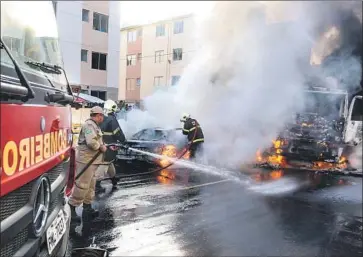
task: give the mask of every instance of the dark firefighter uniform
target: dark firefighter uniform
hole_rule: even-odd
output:
[[[103,133],[103,140],[105,144],[118,143],[124,143],[126,140],[125,136],[122,130],[121,129],[119,124],[114,113],[110,113],[105,117],[103,122],[100,126]],[[109,162],[113,161],[116,157],[117,152],[116,151],[108,150],[105,155],[105,162],[109,161]]]
[[[184,135],[187,135],[188,141],[190,145],[190,158],[193,159],[195,158],[197,152],[201,150],[202,145],[204,141],[204,135],[202,130],[197,120],[191,118],[187,118],[184,123],[183,132]]]
[[[126,140],[125,136],[119,125],[114,113],[109,113],[104,119],[103,123],[101,123],[100,127],[102,131],[103,135],[103,140],[105,144],[118,143],[124,143]],[[102,177],[106,173],[111,180],[115,189],[118,181],[116,177],[116,171],[113,162],[116,158],[117,152],[109,148],[108,148],[104,156],[104,162],[109,164],[104,170],[101,166],[97,174],[98,179]],[[100,192],[104,191],[100,184],[100,180],[98,180],[96,184],[96,192]]]

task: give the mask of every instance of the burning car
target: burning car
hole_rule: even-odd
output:
[[[311,87],[305,93],[308,100],[307,106],[303,112],[297,114],[293,122],[286,125],[284,130],[280,134],[269,149],[257,152],[257,161],[258,165],[265,165],[275,167],[304,167],[316,169],[344,169],[348,166],[347,156],[344,156],[348,149],[354,147],[362,142],[362,118],[361,109],[362,95],[353,96],[349,106],[349,97],[347,91],[335,89],[331,89],[315,87]]]
[[[189,159],[189,151],[186,150],[187,142],[186,137],[182,135],[182,129],[180,128],[171,129],[155,128],[148,128],[140,131],[135,134],[127,141],[127,145],[132,148],[143,151],[161,155],[166,156],[172,158],[178,158]],[[117,157],[118,161],[133,162],[139,162],[147,164],[155,165],[162,167],[167,167],[170,163],[170,161],[166,159],[157,159],[153,157],[137,152],[135,152],[129,149],[119,149]]]

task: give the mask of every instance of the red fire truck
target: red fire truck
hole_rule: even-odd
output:
[[[1,89],[0,93],[1,101],[1,134],[0,138],[1,150],[0,154],[1,166],[1,205],[0,209],[1,225],[1,256],[64,256],[67,248],[70,223],[70,209],[66,201],[66,197],[73,187],[75,171],[75,152],[72,147],[71,120],[71,104],[73,100],[72,92],[63,69],[63,63],[58,41],[57,26],[52,1],[1,1]]]

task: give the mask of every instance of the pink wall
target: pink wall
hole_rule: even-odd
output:
[[[141,85],[142,87],[141,68],[142,59],[140,60],[136,60],[136,65],[134,66],[126,66],[126,79],[131,78],[135,79],[140,78],[141,78]],[[142,39],[140,36],[135,42],[131,42],[127,44],[127,55],[134,54],[135,54],[137,59],[138,52],[142,54]],[[126,85],[125,91],[126,89],[126,100],[131,101],[139,101],[140,99],[140,87],[136,86],[134,90],[128,90]]]

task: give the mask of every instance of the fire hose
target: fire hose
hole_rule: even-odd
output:
[[[154,173],[159,172],[172,166],[176,162],[170,162],[167,166],[155,169],[155,170],[150,171],[143,173],[134,174],[125,176],[116,176],[119,178],[130,177],[139,175],[150,174]],[[100,151],[98,151],[92,158],[82,169],[76,176],[75,179],[76,180],[87,170],[102,152]],[[184,147],[184,151],[175,159],[180,160],[190,149],[191,143],[189,143]],[[128,149],[128,147],[123,144],[118,144],[114,143],[116,144],[111,144],[105,145],[108,147],[113,146],[120,147],[126,149]],[[193,142],[196,136],[197,131],[197,127],[196,126],[195,132],[193,136],[193,138],[191,142]],[[112,179],[110,178],[105,178],[100,181],[108,180]]]
[[[144,175],[161,172],[161,171],[166,169],[170,167],[176,163],[174,162],[170,162],[169,164],[164,167],[162,167],[155,169],[151,171],[140,173],[128,175],[121,176],[117,176],[117,178],[124,178],[136,176]],[[191,143],[189,143],[184,147],[182,148],[184,149],[182,152],[179,156],[177,156],[176,160],[180,160],[190,149],[191,145]],[[124,145],[126,144],[111,144],[107,146],[112,146],[121,147],[127,149],[129,148]],[[192,139],[191,142],[193,142],[196,136],[197,132],[197,125]],[[112,179],[110,178],[105,178],[100,181],[108,180]],[[96,156],[95,159],[97,158]]]
[[[154,170],[142,173],[135,174],[123,176],[117,176],[118,178],[122,178],[136,176],[155,173],[159,172],[172,166],[176,162],[170,162],[169,164],[164,167],[161,167]],[[98,151],[92,158],[82,169],[76,176],[75,179],[76,180],[87,170],[102,152]],[[180,160],[190,149],[191,145],[191,143],[189,143],[184,147],[184,151],[176,158],[176,160]],[[105,146],[109,147],[113,146],[117,147],[120,147],[126,149],[130,148],[128,147],[124,144],[115,143],[113,144],[109,144]],[[196,136],[197,132],[197,126],[196,128],[193,137],[191,141],[192,142],[193,142]],[[105,178],[100,181],[108,180],[112,179],[110,178]]]

